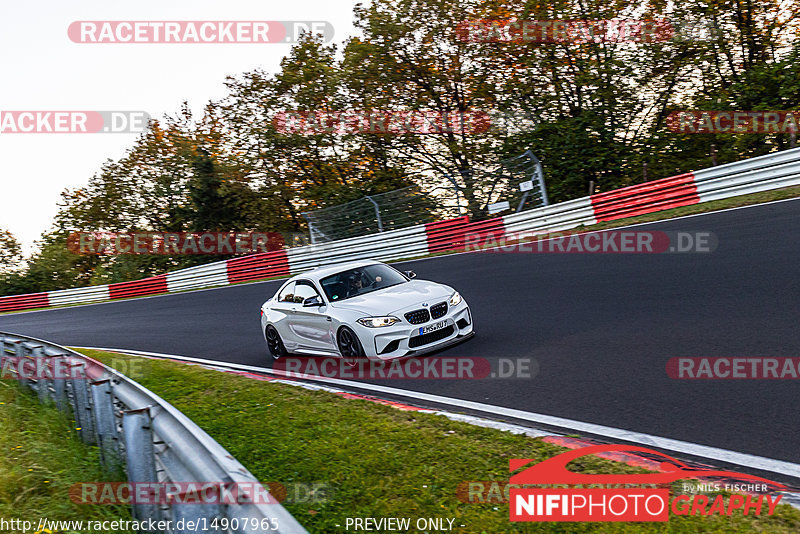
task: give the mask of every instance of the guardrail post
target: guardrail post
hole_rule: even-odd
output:
[[[51,361],[54,369],[60,370],[62,376],[57,376],[53,383],[53,398],[57,407],[61,411],[66,411],[67,407],[66,382],[67,378],[65,370],[69,368],[69,361],[65,355],[57,355],[52,357]]]
[[[201,504],[194,502],[180,502],[186,500],[186,494],[176,495],[170,495],[168,504],[171,510],[174,530],[173,534],[184,533],[198,534],[188,528],[188,522],[193,521],[197,524],[204,525],[213,532],[219,532],[219,529],[211,529],[212,519],[226,517],[222,514],[223,502],[222,497],[223,493],[221,485],[225,484],[223,480],[215,480],[217,476],[206,476],[206,480],[197,481],[197,475],[189,472],[183,461],[176,455],[174,450],[166,449],[159,454],[159,462],[169,480],[179,485],[188,482],[194,484],[199,488],[200,494],[205,502]],[[206,485],[213,484],[214,488],[210,491]],[[186,486],[179,490],[188,490]],[[197,521],[205,521],[205,523],[197,523]]]
[[[138,409],[123,411],[122,423],[128,479],[130,483],[154,484],[158,482],[156,470],[151,417],[148,407]],[[153,502],[137,503],[133,504],[134,515],[138,520],[159,518],[158,495],[157,490],[155,494],[152,490],[149,494]]]
[[[218,528],[216,529],[211,528],[212,520],[220,516],[219,506],[213,504],[181,503],[171,503],[173,527],[173,534],[196,534],[200,529],[197,525],[206,525],[205,532],[224,532]],[[196,529],[188,529],[189,522],[194,522]],[[230,533],[236,531],[229,529]],[[241,521],[244,518],[237,518]]]
[[[8,357],[6,353],[6,345],[9,345],[10,349],[14,342],[7,342],[5,336],[0,336],[0,379],[5,379],[6,363],[6,358]]]
[[[380,213],[380,208],[377,202],[370,196],[365,196],[366,199],[373,204],[379,232],[383,232],[384,230]]]
[[[48,376],[49,370],[50,372],[49,362],[44,360],[45,356],[44,349],[40,346],[36,346],[31,349],[34,365],[36,380],[36,390],[40,403],[45,403],[47,399],[51,399],[50,390],[50,379]]]
[[[113,408],[113,398],[109,379],[92,382],[90,386],[94,410],[95,424],[97,439],[101,453],[101,460],[108,471],[113,471],[119,464],[119,456],[116,444],[118,438]]]
[[[16,349],[16,362],[17,378],[20,384],[24,385],[30,388],[31,386],[28,380],[24,376],[23,367],[23,363],[26,357],[25,352],[24,342],[20,341],[16,343],[15,351]]]
[[[82,439],[89,444],[96,444],[96,439],[92,414],[88,391],[87,377],[85,370],[85,364],[81,362],[70,366],[71,368],[78,367],[80,372],[76,375],[72,370],[70,376],[72,377],[69,381],[71,386],[74,405],[74,414],[76,421],[79,426]]]
[[[539,187],[542,200],[542,207],[550,206],[549,200],[546,189],[546,185],[544,179],[543,169],[540,161],[534,156],[536,164],[535,169],[535,177],[537,181]]]

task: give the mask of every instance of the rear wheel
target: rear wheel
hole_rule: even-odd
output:
[[[339,350],[346,365],[350,367],[356,366],[360,360],[365,359],[365,354],[362,346],[356,334],[350,328],[344,327],[339,331],[337,342]]]
[[[271,324],[266,329],[266,338],[268,349],[274,360],[286,356],[287,352],[278,332]]]

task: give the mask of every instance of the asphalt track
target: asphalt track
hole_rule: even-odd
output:
[[[716,252],[704,254],[461,254],[401,263],[402,268],[415,270],[421,278],[444,282],[460,290],[472,308],[477,334],[473,339],[439,353],[443,356],[484,357],[496,363],[499,358],[534,358],[539,372],[532,379],[434,380],[384,380],[387,385],[567,418],[800,463],[800,411],[797,407],[799,380],[715,380],[681,381],[668,378],[664,367],[669,358],[682,356],[705,357],[800,357],[800,199],[645,225],[636,229],[671,231],[712,231],[720,240]],[[259,329],[259,305],[278,288],[275,281],[134,300],[0,316],[0,329],[47,339],[61,344],[121,348],[183,355],[258,366],[271,366]]]

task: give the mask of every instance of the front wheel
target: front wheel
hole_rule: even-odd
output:
[[[266,329],[266,338],[268,349],[272,357],[276,360],[286,356],[287,352],[278,332],[271,324]]]
[[[352,367],[356,366],[360,360],[365,359],[365,354],[362,346],[356,334],[350,328],[344,327],[339,331],[338,338],[338,347],[346,366]]]

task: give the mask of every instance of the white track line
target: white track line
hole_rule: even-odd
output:
[[[563,418],[493,405],[390,387],[333,378],[319,377],[318,381],[346,387],[376,392],[491,414],[604,437],[682,453],[692,456],[710,459],[748,468],[776,473],[800,479],[800,465],[794,463],[683,441]],[[178,360],[239,370],[255,372],[287,377],[287,373],[267,368],[168,354],[112,348],[78,347],[95,350],[112,351],[127,354]]]

